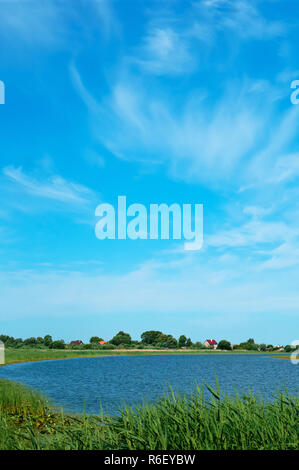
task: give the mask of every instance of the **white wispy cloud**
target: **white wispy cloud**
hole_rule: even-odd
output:
[[[52,175],[42,179],[38,179],[25,173],[21,167],[16,168],[11,166],[12,167],[4,167],[3,172],[4,176],[10,181],[15,189],[20,190],[28,194],[39,198],[43,198],[57,201],[63,203],[79,206],[83,206],[89,203],[94,196],[93,191],[83,185],[71,182],[58,175]]]
[[[234,33],[241,39],[256,39],[265,40],[275,37],[282,36],[286,29],[284,23],[280,21],[265,18],[258,8],[258,3],[254,0],[206,0],[206,1],[195,4],[199,11],[204,14],[205,18],[215,31],[228,30]]]
[[[172,177],[192,181],[196,181],[216,187],[220,184],[232,187],[237,185],[241,192],[247,189],[264,185],[282,184],[298,177],[298,153],[293,151],[299,116],[299,106],[291,106],[283,112],[278,111],[282,100],[288,92],[288,88],[281,90],[275,82],[271,84],[265,80],[246,80],[225,84],[219,88],[216,101],[205,89],[194,89],[187,93],[182,104],[175,106],[171,95],[162,87],[159,92],[149,91],[139,78],[131,75],[122,79],[111,85],[111,94],[97,99],[88,92],[77,69],[73,65],[71,71],[75,87],[91,113],[93,133],[112,153],[121,158],[151,164],[166,164]]]
[[[294,142],[297,136],[296,130],[298,125],[299,115],[299,107],[292,105],[284,113],[278,114],[279,118],[277,120],[277,115],[273,114],[273,121],[271,121],[270,126],[265,128],[265,134],[263,148],[252,157],[248,166],[249,176],[258,184],[259,182],[266,183],[273,183],[289,179],[298,172],[296,161],[298,154],[289,152],[290,145],[294,145]]]
[[[247,260],[237,261],[231,258],[207,263],[194,258],[192,263],[179,263],[175,266],[172,259],[169,266],[165,261],[153,260],[121,274],[108,274],[104,265],[100,272],[95,273],[52,269],[4,272],[0,273],[0,310],[3,314],[2,318],[28,318],[43,315],[49,317],[81,316],[83,320],[86,314],[99,316],[118,314],[138,316],[147,314],[156,315],[170,314],[177,315],[187,312],[192,315],[193,320],[206,322],[208,327],[212,328],[216,317],[220,324],[225,323],[229,329],[242,319],[243,324],[258,315],[272,315],[278,311],[283,321],[296,313],[299,299],[297,285],[294,278],[288,279],[282,276],[269,279],[265,270],[252,270]],[[280,279],[280,290],[275,287]]]
[[[64,13],[63,4],[52,0],[47,1],[17,0],[0,0],[0,8],[1,12],[0,17],[0,36],[9,37],[14,41],[21,39],[35,47],[48,44],[55,44],[62,40],[64,32],[63,21]]]
[[[158,75],[174,75],[185,74],[193,70],[196,62],[194,56],[189,50],[188,40],[168,26],[164,28],[152,27],[148,34],[144,39],[142,45],[139,49],[139,54],[132,61],[136,63],[146,71]]]
[[[81,0],[74,1],[70,0],[0,0],[0,36],[15,46],[17,44],[24,49],[24,45],[28,46],[32,49],[37,49],[41,47],[61,48],[62,47],[73,47],[80,43],[90,32],[98,31],[100,37],[108,38],[113,34],[119,34],[121,28],[117,16],[113,7],[113,0],[95,0],[88,2]],[[77,34],[75,38],[72,32],[72,27],[76,24]]]
[[[205,236],[206,251],[209,253],[213,252],[213,249],[219,250],[224,253],[224,256],[231,255],[235,256],[240,261],[245,256],[253,261],[253,265],[252,269],[256,272],[265,270],[269,271],[278,270],[282,270],[299,266],[299,228],[296,222],[298,215],[298,211],[294,210],[293,205],[289,214],[283,214],[280,206],[268,208],[252,206],[247,206],[243,211],[247,220],[239,224],[234,221],[230,220],[230,227]]]
[[[175,98],[166,83],[161,82],[157,89],[148,78],[149,74],[165,76],[181,74],[185,76],[195,68],[200,72],[202,55],[207,47],[198,45],[198,38],[205,42],[204,37],[196,37],[196,31],[210,30],[213,36],[224,30],[234,31],[240,38],[246,35],[250,39],[269,40],[283,32],[283,24],[264,17],[257,2],[244,0],[208,0],[203,2],[190,2],[186,7],[182,21],[170,4],[149,14],[146,32],[139,40],[139,45],[131,47],[131,53],[124,56],[118,65],[117,79],[110,80],[110,93],[100,97],[92,96],[75,66],[71,65],[71,76],[74,85],[93,117],[92,129],[96,137],[113,153],[122,159],[167,165],[170,174],[176,178],[196,181],[214,186],[221,184],[234,186],[238,179],[241,190],[266,180],[273,184],[283,164],[283,155],[290,155],[285,162],[292,160],[291,167],[284,171],[282,180],[290,179],[297,173],[295,157],[288,147],[294,137],[299,109],[288,109],[284,115],[276,113],[281,101],[290,90],[283,91],[278,77],[271,83],[265,79],[245,78],[237,81],[221,75],[221,80],[212,91],[199,82],[181,96]],[[235,49],[236,41],[228,47]],[[217,100],[213,99],[212,92],[217,96]],[[136,64],[140,66],[137,73]]]
[[[242,225],[234,227],[228,230],[220,231],[216,234],[207,237],[207,244],[211,246],[220,247],[253,247],[255,250],[259,244],[268,244],[279,243],[285,240],[290,240],[299,234],[299,230],[290,227],[283,221],[278,222],[258,220],[251,220]]]
[[[230,42],[228,49],[233,47],[234,54],[238,48],[238,42],[246,40],[257,40],[264,41],[283,36],[286,32],[286,26],[282,21],[274,20],[264,16],[256,0],[209,0],[197,2],[186,2],[183,16],[179,16],[175,11],[172,4],[163,5],[159,15],[159,8],[149,20],[147,33],[143,38],[141,47],[135,49],[132,59],[150,73],[165,75],[186,74],[198,70],[204,57],[215,48],[220,37],[223,42],[223,33],[227,33],[232,37],[236,37],[237,42]],[[229,55],[231,50],[226,50]]]
[[[245,157],[257,147],[268,122],[272,107],[272,90],[267,94],[252,82],[230,84],[223,88],[218,100],[210,105],[210,99],[200,90],[194,90],[179,109],[174,107],[170,97],[165,93],[163,99],[148,93],[139,80],[133,79],[120,82],[113,86],[110,97],[106,97],[100,101],[91,96],[85,87],[77,70],[73,70],[77,90],[93,115],[96,136],[115,154],[129,160],[155,160],[168,165],[173,176],[189,180],[195,180],[217,185],[220,180],[224,182],[233,177],[235,171],[239,171],[239,179],[242,183],[242,168]]]
[[[120,34],[121,27],[114,8],[113,4],[113,0],[94,0],[90,6],[94,9],[101,21],[100,27],[102,34],[103,32],[104,37],[109,38],[113,34]]]
[[[280,270],[294,267],[299,265],[299,250],[298,243],[290,242],[292,243],[283,243],[275,248],[270,252],[267,253],[268,259],[261,263],[259,269],[271,271],[276,270]]]
[[[119,65],[117,78],[110,81],[110,93],[99,97],[91,96],[76,68],[72,68],[73,82],[78,92],[90,111],[93,133],[113,154],[120,158],[150,165],[165,165],[172,178],[201,183],[213,189],[233,190],[235,197],[239,188],[239,197],[247,206],[243,212],[248,218],[240,224],[235,221],[226,224],[226,228],[206,237],[206,250],[222,250],[222,256],[227,256],[229,250],[249,250],[260,269],[266,269],[297,265],[297,261],[290,262],[289,254],[298,244],[298,230],[282,216],[282,206],[293,198],[294,194],[286,190],[286,183],[296,181],[299,175],[298,156],[295,145],[299,114],[299,106],[283,108],[282,104],[290,90],[285,76],[280,72],[271,82],[265,79],[246,78],[236,81],[222,72],[220,81],[213,90],[206,86],[201,86],[200,80],[181,96],[173,96],[173,90],[168,88],[169,81],[163,82],[163,78],[183,74],[185,78],[196,69],[199,74],[206,65],[203,58],[215,50],[219,34],[229,33],[228,54],[234,55],[245,41],[255,40],[264,41],[280,37],[285,34],[285,24],[262,14],[259,3],[242,0],[208,0],[204,2],[193,3],[184,15],[184,25],[171,9],[165,9],[151,17],[146,30],[140,41]],[[264,198],[269,199],[271,210],[258,206]],[[151,75],[155,75],[154,80],[159,80],[160,87],[154,86]]]
[[[80,75],[73,63],[71,63],[69,68],[70,70],[70,74],[72,82],[75,88],[79,94],[82,100],[90,111],[95,114],[96,114],[100,113],[101,109],[101,108],[95,98],[90,94],[86,88],[83,83]]]

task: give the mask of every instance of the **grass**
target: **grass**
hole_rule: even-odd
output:
[[[271,354],[269,353],[264,353],[253,351],[238,351],[240,350],[224,352],[219,350],[214,351],[206,350],[162,350],[150,351],[134,349],[122,350],[57,350],[45,349],[45,350],[30,348],[18,348],[20,349],[6,348],[5,355],[6,364],[24,362],[47,360],[56,359],[77,358],[88,357],[109,356],[132,355],[154,355],[199,354],[231,354],[235,355],[242,354]]]
[[[94,417],[65,415],[62,410],[59,410],[50,405],[47,399],[31,389],[17,383],[1,379],[0,382],[0,450],[30,450],[53,449],[71,449],[80,448],[79,430],[84,439],[84,447],[87,443],[88,439],[88,435],[92,433],[93,423],[99,424],[99,418]],[[72,438],[73,433],[77,435],[77,439]],[[99,431],[102,429],[98,426]]]
[[[41,413],[48,405],[47,400],[33,390],[25,387],[19,384],[7,380],[1,379],[0,382],[0,414],[10,414],[13,416],[32,415]]]
[[[155,404],[145,403],[135,408],[121,407],[119,416],[103,416],[98,417],[83,415],[75,416],[67,415],[52,408],[45,398],[25,387],[5,380],[0,380],[0,449],[73,450],[101,450],[105,449],[152,450],[241,450],[245,449],[272,450],[299,449],[299,434],[298,423],[299,401],[297,396],[291,396],[287,393],[278,393],[275,399],[269,403],[250,394],[240,395],[236,393],[234,397],[221,397],[218,387],[214,389],[207,385],[205,386],[209,393],[208,397],[202,388],[197,387],[189,397],[175,394],[171,390]]]

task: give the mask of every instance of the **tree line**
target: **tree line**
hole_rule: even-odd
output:
[[[36,348],[42,349],[46,348],[53,349],[121,349],[125,348],[134,349],[197,349],[211,349],[199,341],[193,342],[183,334],[177,339],[169,334],[165,334],[161,331],[152,330],[141,333],[141,341],[132,340],[131,335],[123,331],[119,331],[113,338],[106,342],[101,337],[97,336],[91,337],[88,343],[78,340],[67,344],[63,339],[54,340],[50,334],[43,337],[31,337],[26,339],[16,338],[6,335],[0,335],[0,339],[5,345],[5,347],[18,348]],[[225,350],[271,351],[281,349],[281,347],[263,343],[257,345],[252,337],[246,341],[233,345],[228,340],[222,339],[217,345],[217,349]],[[286,345],[283,350],[290,353],[292,346]],[[106,344],[99,344],[103,342]]]

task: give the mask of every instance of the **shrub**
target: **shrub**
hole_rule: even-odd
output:
[[[53,342],[52,342],[50,346],[51,349],[65,349],[65,344],[63,340],[57,340]]]
[[[102,346],[103,350],[112,350],[116,349],[116,346],[113,344],[111,343],[107,343]]]
[[[232,349],[231,344],[229,341],[225,340],[220,340],[218,344],[217,349],[224,350],[230,350]]]
[[[129,334],[122,331],[121,331],[114,336],[110,342],[111,343],[117,346],[120,345],[127,345],[131,343],[131,337]]]

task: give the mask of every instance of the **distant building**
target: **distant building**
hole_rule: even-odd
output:
[[[70,345],[80,345],[84,343],[80,340],[74,340],[76,341],[72,341],[71,340]]]
[[[100,343],[98,344],[103,345],[107,343],[107,342],[103,340],[102,340],[98,342]]]
[[[216,340],[214,339],[205,339],[207,340],[203,343],[205,347],[213,347],[211,348],[216,349],[218,344]]]

